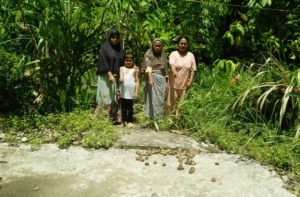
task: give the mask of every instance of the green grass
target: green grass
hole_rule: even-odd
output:
[[[183,103],[179,105],[181,113],[180,118],[173,118],[174,126],[180,129],[184,129],[189,131],[200,141],[208,140],[212,143],[216,144],[222,149],[231,153],[237,153],[247,157],[255,159],[263,164],[268,165],[297,173],[300,173],[300,139],[294,139],[294,132],[292,129],[283,131],[280,135],[277,132],[277,125],[267,119],[263,113],[255,108],[256,105],[251,105],[257,95],[255,93],[249,96],[247,101],[250,105],[236,110],[232,110],[232,105],[236,100],[249,86],[252,79],[251,73],[241,73],[241,80],[236,84],[231,84],[229,78],[222,74],[210,73],[203,71],[200,77],[196,80]]]
[[[16,116],[0,118],[0,128],[6,135],[6,141],[10,143],[21,143],[24,138],[27,140],[25,142],[30,144],[34,147],[38,146],[44,143],[58,143],[60,148],[65,148],[73,144],[76,145],[80,145],[87,148],[108,148],[118,137],[118,133],[110,121],[105,117],[99,113],[95,114],[88,111],[76,111],[69,113],[55,114],[51,114],[44,116],[39,115],[18,117]]]
[[[230,130],[222,125],[218,123],[208,122],[201,122],[201,128],[192,133],[196,138],[200,140],[208,140],[212,143],[216,144],[220,149],[225,150],[230,153],[237,153],[242,155],[256,160],[265,165],[272,165],[272,166],[297,173],[300,173],[300,156],[299,152],[300,146],[300,141],[292,138],[288,138],[285,136],[280,136],[281,140],[272,140],[263,136],[259,136],[253,137],[253,135],[240,132],[235,132]]]

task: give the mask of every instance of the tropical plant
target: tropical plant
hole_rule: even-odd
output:
[[[222,72],[228,75],[229,78],[232,78],[235,73],[236,75],[236,73],[240,68],[241,63],[239,62],[235,63],[235,62],[231,60],[222,59],[218,59],[213,63],[214,72]]]
[[[10,62],[7,57],[2,63],[10,66],[4,67],[6,73],[10,69],[14,69],[19,76],[18,84],[10,83],[10,93],[19,95],[15,88],[20,87],[20,92],[22,105],[22,109],[17,109],[24,113],[29,110],[30,105],[36,112],[45,113],[53,111],[69,111],[78,106],[89,106],[86,102],[90,101],[86,95],[87,86],[91,86],[94,82],[96,77],[86,79],[87,73],[95,72],[97,55],[100,44],[103,40],[105,32],[109,27],[105,22],[104,17],[111,4],[111,1],[104,2],[100,1],[74,1],[51,0],[43,2],[37,1],[18,1],[13,5],[14,2],[6,1],[2,4],[5,18],[0,17],[0,22],[3,26],[0,32],[1,44],[5,53],[15,55],[20,61]],[[5,100],[4,104],[8,106],[9,100]]]
[[[248,104],[252,105],[253,101],[246,98],[251,97],[251,93],[255,93],[256,95],[254,98],[257,106],[269,119],[275,121],[278,126],[278,133],[285,129],[296,128],[295,125],[299,119],[298,115],[299,113],[300,75],[300,70],[294,71],[289,70],[288,67],[283,65],[273,57],[269,57],[266,61],[260,68],[259,71],[254,78],[251,85],[236,101],[233,106],[233,109],[237,108],[237,106],[241,106],[245,105],[247,100],[249,101]]]

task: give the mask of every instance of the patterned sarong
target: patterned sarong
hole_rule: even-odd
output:
[[[165,104],[165,92],[166,84],[165,77],[162,73],[158,72],[154,72],[152,73],[153,83],[153,87],[149,87],[147,83],[145,86],[145,94],[145,115],[148,117],[154,118],[158,117],[163,116],[164,112]]]

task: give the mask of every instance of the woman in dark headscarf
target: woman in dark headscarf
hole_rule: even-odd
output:
[[[100,50],[100,55],[98,67],[97,72],[98,77],[97,90],[97,109],[101,108],[109,112],[110,116],[115,123],[120,122],[119,96],[119,71],[124,59],[125,53],[120,43],[120,33],[114,29],[110,30],[108,38],[105,41]]]
[[[164,113],[165,99],[166,79],[167,67],[168,63],[167,58],[164,51],[161,39],[157,38],[152,41],[152,48],[148,49],[144,56],[143,65],[145,72],[146,77],[145,96],[146,101],[145,104],[145,114],[147,117],[154,118],[162,116]]]

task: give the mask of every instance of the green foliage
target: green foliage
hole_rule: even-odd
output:
[[[102,132],[92,131],[88,131],[85,135],[82,140],[82,145],[83,147],[92,148],[109,148],[112,144],[117,138],[117,136],[115,132],[113,127],[109,127],[105,129],[106,130]]]
[[[236,100],[255,80],[260,81],[252,76],[256,75],[250,70],[244,71],[239,69],[240,79],[238,83],[232,84],[226,73],[214,72],[207,70],[202,70],[201,74],[197,77],[184,102],[179,105],[181,113],[180,118],[173,118],[173,127],[181,128],[190,131],[194,136],[200,140],[206,140],[217,145],[221,148],[229,152],[238,153],[251,158],[254,158],[264,164],[271,164],[279,168],[296,172],[300,172],[300,165],[299,150],[300,140],[293,137],[295,126],[282,135],[277,132],[277,126],[270,122],[270,120],[257,108],[256,101],[261,91],[253,92],[252,96],[248,95],[249,104],[253,104],[243,108],[238,111],[232,111],[232,106]]]
[[[235,23],[230,24],[230,28],[229,31],[226,32],[223,37],[224,38],[228,40],[229,40],[230,45],[234,45],[239,46],[241,45],[241,37],[244,36],[245,32],[244,26],[239,21],[233,22]]]
[[[40,115],[24,117],[19,117],[15,116],[6,118],[0,118],[1,125],[0,129],[4,131],[7,135],[6,140],[10,142],[20,143],[25,136],[28,140],[25,142],[32,144],[33,146],[37,146],[43,143],[52,143],[57,142],[60,148],[65,148],[73,144],[76,145],[81,145],[90,148],[108,148],[118,137],[117,132],[111,123],[104,117],[98,114],[92,114],[88,111],[74,111],[76,112],[61,114],[50,114],[47,116],[40,116]]]
[[[221,24],[221,18],[228,13],[227,7],[220,2],[228,2],[226,1],[218,1],[219,3],[202,2],[184,1],[175,0],[177,1],[158,1],[156,5],[151,7],[146,15],[141,15],[142,19],[142,24],[143,36],[141,41],[143,45],[149,47],[152,39],[156,37],[162,38],[165,44],[165,47],[168,53],[176,48],[177,40],[180,36],[184,35],[190,37],[190,47],[194,53],[198,61],[214,62],[212,61],[217,58],[220,51],[219,45],[221,45],[219,37],[220,33],[218,26]]]
[[[22,58],[17,68],[20,78],[27,82],[23,84],[19,79],[16,84],[22,91],[26,90],[22,100],[24,107],[18,110],[24,113],[30,111],[30,109],[37,110],[42,113],[50,111],[69,111],[75,107],[82,106],[90,106],[86,102],[91,101],[87,97],[85,86],[89,86],[94,83],[95,77],[87,79],[85,77],[91,69],[95,76],[95,69],[96,55],[94,50],[100,43],[105,31],[103,27],[103,16],[106,10],[106,5],[101,6],[97,9],[92,8],[92,1],[85,1],[85,3],[78,1],[72,1],[51,0],[40,2],[17,2],[17,6],[13,5],[13,2],[6,1],[4,12],[5,18],[1,18],[0,21],[3,25],[0,43],[3,48],[5,48],[5,52],[9,54],[13,51],[17,52],[16,56]],[[11,84],[5,84],[5,89],[14,88]],[[4,68],[6,73],[12,66]],[[8,105],[10,100],[5,100],[4,104]],[[2,63],[8,65],[8,59]],[[80,89],[84,95],[81,95]]]
[[[25,57],[18,56],[17,54],[8,52],[0,47],[0,103],[1,113],[19,113],[23,110],[27,108],[29,100],[33,97],[32,90],[30,86],[31,81],[27,79],[24,75],[24,65]]]
[[[267,6],[270,6],[272,4],[272,0],[250,0],[247,5],[250,7],[255,7],[259,8]]]
[[[88,109],[95,96],[95,92],[91,87],[96,84],[96,77],[95,72],[99,48],[104,39],[109,28],[115,27],[121,31],[123,45],[135,53],[137,57],[137,65],[141,64],[142,57],[154,37],[161,37],[164,41],[167,54],[176,48],[176,41],[180,35],[188,35],[191,41],[190,47],[199,62],[210,64],[219,59],[225,59],[232,60],[238,58],[262,63],[266,52],[273,53],[278,60],[288,63],[291,67],[296,67],[299,60],[300,20],[298,16],[299,6],[296,2],[263,0],[254,0],[241,2],[242,7],[229,6],[230,0],[218,0],[213,2],[177,0],[173,1],[137,0],[128,1],[110,0],[65,1],[61,0],[31,1],[12,1],[4,0],[1,5],[0,30],[0,39],[1,67],[0,82],[1,91],[8,92],[10,96],[1,98],[2,113],[16,112],[23,113],[40,113],[45,114],[49,112],[70,111],[77,107]],[[267,9],[271,6],[283,10]]]
[[[299,16],[299,4],[295,1],[282,1],[260,0],[249,0],[242,3],[246,7],[231,7],[225,19],[223,37],[225,42],[224,42],[222,47],[223,51],[222,58],[226,59],[233,57],[243,58],[245,60],[253,61],[261,63],[265,60],[265,53],[267,52],[272,54],[280,61],[297,67],[297,62],[299,62],[299,53],[297,53],[297,45],[299,38],[300,23]]]
[[[242,63],[238,62],[236,63],[231,60],[219,59],[218,59],[214,62],[213,67],[215,72],[223,72],[224,74],[228,74],[228,77],[232,78],[235,73],[236,75],[237,70],[241,69],[240,68],[240,64]]]
[[[260,110],[270,119],[277,120],[278,124],[278,130],[287,129],[285,130],[295,127],[295,125],[299,120],[298,116],[299,110],[299,94],[298,89],[300,80],[298,78],[300,75],[299,70],[295,72],[290,70],[272,57],[270,57],[261,67],[259,72],[255,75],[253,82],[249,86],[245,92],[239,97],[233,106],[234,109],[238,105],[243,106],[247,100],[252,106],[255,101]],[[250,94],[254,91],[256,97],[253,101],[253,97]],[[251,99],[246,98],[249,96],[249,94]]]

